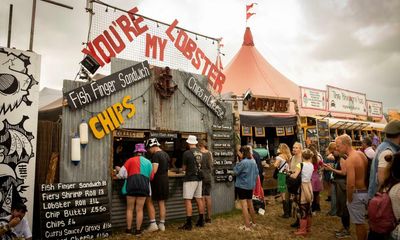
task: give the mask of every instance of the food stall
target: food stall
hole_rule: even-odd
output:
[[[234,187],[232,182],[233,146],[233,118],[230,103],[221,102],[206,88],[207,80],[204,76],[192,74],[172,69],[149,66],[147,62],[138,63],[128,60],[113,58],[111,62],[111,75],[97,81],[88,83],[64,80],[63,94],[67,98],[68,106],[63,106],[62,121],[62,143],[60,161],[60,182],[82,182],[103,180],[107,182],[108,211],[112,228],[120,228],[125,227],[125,212],[126,200],[121,194],[122,180],[115,179],[113,170],[115,166],[120,165],[133,154],[134,145],[151,137],[158,138],[162,149],[168,153],[171,159],[169,175],[170,195],[166,203],[167,213],[167,220],[185,218],[185,210],[182,198],[182,192],[183,174],[181,170],[182,162],[182,154],[187,148],[185,141],[189,135],[196,135],[198,139],[207,139],[209,149],[213,152],[214,160],[214,182],[211,194],[213,201],[213,213],[229,212],[234,206]],[[77,164],[73,153],[71,141],[77,136],[81,123],[87,123],[89,127],[88,141],[85,146],[80,148],[80,157]],[[123,87],[116,87],[118,82],[122,82]],[[98,98],[102,93],[104,98]]]

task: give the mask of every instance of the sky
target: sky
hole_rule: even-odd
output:
[[[303,1],[289,0],[278,1],[274,0],[253,1],[247,0],[205,0],[201,1],[187,0],[174,1],[170,0],[104,0],[104,2],[127,10],[137,5],[140,14],[171,24],[177,18],[181,27],[213,37],[223,37],[223,54],[222,61],[225,67],[241,47],[246,26],[245,15],[245,5],[254,2],[259,3],[251,10],[256,13],[247,23],[252,30],[255,46],[268,62],[289,79],[301,86],[325,90],[327,85],[367,94],[367,99],[383,102],[384,109],[400,109],[400,0],[365,0],[361,1],[327,0],[307,0]],[[37,6],[34,43],[33,50],[42,57],[40,88],[47,87],[61,89],[63,79],[74,79],[79,69],[79,63],[83,57],[81,51],[83,47],[82,43],[86,41],[88,28],[88,15],[85,11],[86,0],[55,0],[61,3],[73,6],[73,10],[61,8],[38,0]],[[7,41],[9,4],[14,4],[12,39],[11,47],[24,50],[29,48],[30,25],[32,0],[0,0],[0,46],[6,46]]]

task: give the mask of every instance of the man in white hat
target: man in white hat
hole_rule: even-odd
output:
[[[196,146],[198,142],[196,136],[190,134],[186,141],[189,145],[189,149],[183,153],[183,169],[185,172],[183,187],[183,196],[185,204],[186,212],[187,219],[185,224],[178,228],[184,230],[192,230],[192,199],[195,198],[198,206],[199,212],[199,216],[198,220],[196,224],[197,227],[204,227],[204,207],[202,199],[202,174],[201,172],[202,154]]]

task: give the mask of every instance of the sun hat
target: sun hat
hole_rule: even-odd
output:
[[[197,145],[196,144],[198,143],[197,138],[197,137],[193,135],[189,135],[187,140],[185,141],[189,144]]]
[[[145,142],[145,146],[146,148],[150,148],[154,146],[160,146],[160,145],[157,139],[155,138],[151,138],[149,139]]]
[[[400,132],[400,120],[396,120],[398,119],[394,120],[393,120],[388,123],[385,127],[383,131],[384,133],[389,134],[396,135],[394,134],[399,134]]]
[[[146,152],[145,148],[143,143],[139,143],[135,145],[135,149],[134,151],[135,153],[139,152],[143,153]]]

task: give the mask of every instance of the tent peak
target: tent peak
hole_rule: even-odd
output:
[[[246,27],[245,33],[244,36],[244,40],[242,46],[254,46],[253,37],[251,32],[250,27]]]

